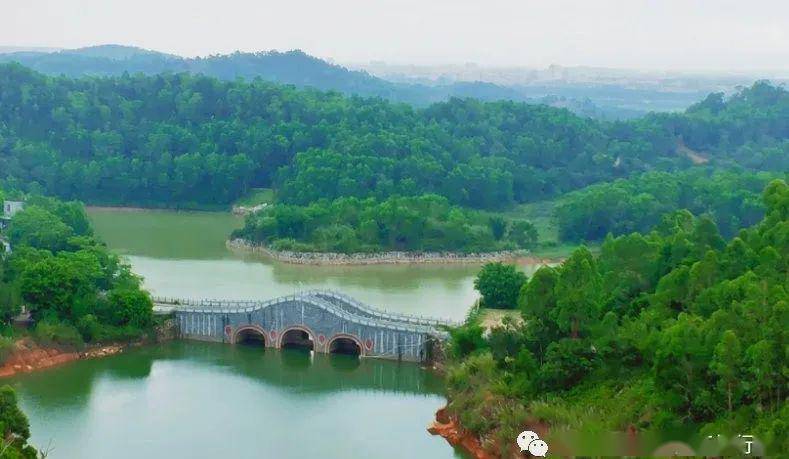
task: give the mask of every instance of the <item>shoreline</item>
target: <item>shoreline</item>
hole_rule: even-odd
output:
[[[446,406],[437,410],[434,421],[426,429],[431,435],[443,437],[451,446],[458,447],[475,459],[495,459],[492,455],[485,450],[480,439],[470,432],[463,428],[458,419],[448,414]]]
[[[285,251],[277,251],[260,244],[254,244],[242,239],[226,240],[226,247],[231,250],[262,254],[277,261],[294,264],[317,265],[366,265],[399,264],[483,264],[488,262],[525,260],[535,264],[548,264],[560,261],[534,256],[525,251],[506,251],[475,253],[466,254],[453,252],[400,252],[396,251],[365,253],[307,252]]]
[[[43,346],[34,342],[27,337],[14,343],[14,349],[0,367],[0,379],[16,375],[38,371],[79,360],[99,358],[118,354],[123,352],[128,348],[143,345],[143,341],[121,344],[114,344],[89,346],[81,350],[68,346]]]
[[[150,207],[128,206],[114,206],[92,205],[85,205],[85,209],[88,211],[101,211],[124,212],[136,213],[139,212],[188,212],[221,213],[225,212],[224,210],[204,208],[180,207]],[[229,212],[227,212],[236,217],[240,216]]]
[[[136,341],[120,342],[105,344],[87,344],[81,349],[75,346],[65,345],[44,345],[37,343],[29,337],[20,338],[14,342],[13,349],[5,360],[0,365],[0,380],[14,375],[33,372],[80,360],[94,359],[119,354],[131,348],[152,344],[157,344],[173,340],[176,335],[175,329],[176,325],[174,321],[168,320],[154,328],[155,336],[144,337]]]

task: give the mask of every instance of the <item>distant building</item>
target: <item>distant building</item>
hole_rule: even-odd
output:
[[[3,213],[4,217],[10,218],[14,216],[17,212],[21,211],[24,207],[24,202],[20,201],[12,201],[6,200],[3,204]]]
[[[0,229],[4,229],[13,216],[24,208],[24,202],[20,201],[13,201],[7,200],[3,202],[2,214],[0,214]]]

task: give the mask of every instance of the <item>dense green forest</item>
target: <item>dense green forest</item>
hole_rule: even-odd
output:
[[[522,322],[510,320],[486,333],[475,321],[451,331],[451,351],[454,361],[449,371],[449,411],[460,419],[463,426],[481,437],[490,451],[508,451],[524,425],[539,423],[550,425],[554,433],[567,429],[592,432],[694,429],[694,434],[731,437],[748,432],[763,441],[773,453],[789,450],[786,421],[789,417],[786,392],[788,374],[786,350],[789,315],[789,187],[783,179],[770,182],[762,193],[766,212],[762,221],[725,242],[710,219],[695,216],[684,210],[665,215],[655,231],[606,238],[598,256],[581,247],[559,267],[542,267],[528,280],[514,278],[501,268],[483,270],[487,277],[505,274],[497,285],[487,278],[480,291],[499,297],[513,282],[521,284],[517,305],[522,315]]]
[[[141,281],[119,257],[108,250],[105,245],[96,240],[82,204],[41,197],[29,197],[25,209],[16,214],[4,234],[13,249],[11,253],[0,253],[0,330],[3,336],[0,348],[0,353],[4,354],[10,350],[14,334],[8,323],[20,312],[21,305],[25,304],[36,324],[31,337],[45,344],[81,345],[85,342],[103,342],[139,338],[149,331],[152,324],[152,303],[147,293],[140,288]]]
[[[436,195],[422,195],[414,197],[391,197],[379,202],[374,199],[342,198],[332,201],[321,200],[307,206],[277,205],[270,210],[250,215],[243,229],[234,232],[233,236],[257,243],[262,243],[276,250],[344,252],[373,252],[383,250],[485,252],[533,247],[537,241],[537,232],[533,225],[525,221],[510,221],[498,216],[489,217],[478,212],[451,205],[446,198]]]
[[[717,171],[709,168],[695,169],[673,173],[651,172],[625,179],[620,179],[613,182],[596,184],[564,196],[554,210],[559,236],[563,241],[600,241],[610,233],[616,236],[636,231],[644,233],[658,225],[663,214],[679,209],[686,209],[696,215],[707,215],[715,221],[722,235],[732,237],[742,228],[749,227],[762,219],[764,211],[760,193],[772,178],[785,177],[785,173],[755,173],[747,171]]]
[[[728,99],[716,93],[681,114],[655,114],[627,122],[607,123],[579,117],[563,109],[509,102],[485,103],[461,98],[419,109],[375,99],[349,97],[263,82],[225,81],[187,74],[74,79],[45,76],[15,64],[0,65],[0,172],[7,188],[43,193],[92,203],[162,205],[226,205],[253,187],[275,187],[280,203],[306,205],[321,199],[408,196],[433,193],[447,197],[452,204],[484,209],[495,209],[554,196],[595,183],[650,170],[675,170],[692,165],[688,150],[706,158],[711,166],[740,165],[749,169],[783,171],[789,169],[787,150],[789,97],[784,89],[760,82]]]
[[[15,64],[0,65],[0,178],[7,188],[100,204],[188,207],[224,207],[256,187],[274,188],[278,205],[249,221],[241,236],[281,248],[346,251],[397,250],[488,250],[533,247],[535,242],[522,236],[524,224],[487,218],[467,208],[491,211],[509,210],[516,204],[556,198],[573,191],[554,210],[561,241],[601,240],[605,235],[650,230],[664,212],[682,208],[713,217],[726,237],[759,220],[763,211],[756,194],[766,181],[789,169],[789,97],[784,89],[761,81],[728,98],[714,93],[682,113],[652,114],[636,120],[610,123],[579,117],[563,109],[512,102],[489,103],[459,98],[424,108],[284,86],[262,81],[228,81],[187,74],[144,75],[74,79],[45,76]],[[379,221],[375,229],[366,221],[384,218],[381,213],[393,209],[405,218],[424,194],[448,200],[423,217],[429,225],[416,230]],[[682,172],[700,162],[709,170],[733,169],[733,173]],[[353,207],[355,211],[338,216],[327,209]]]

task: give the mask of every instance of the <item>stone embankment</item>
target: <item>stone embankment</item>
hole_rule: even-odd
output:
[[[267,202],[253,206],[242,206],[238,205],[232,207],[232,213],[237,216],[246,216],[255,213],[264,209],[268,206]]]
[[[34,371],[78,360],[103,357],[123,352],[124,346],[116,344],[89,348],[82,350],[78,350],[54,347],[50,348],[42,347],[28,339],[23,339],[14,343],[14,348],[9,356],[0,367],[0,377],[7,377],[16,374]]]
[[[397,251],[372,253],[353,253],[349,254],[329,252],[309,252],[279,251],[271,249],[263,245],[254,244],[242,239],[233,239],[226,242],[229,249],[261,253],[271,258],[284,262],[298,264],[329,265],[362,265],[385,264],[430,264],[467,263],[472,264],[499,261],[509,261],[527,257],[527,251],[505,251],[478,253],[428,252],[401,252]]]

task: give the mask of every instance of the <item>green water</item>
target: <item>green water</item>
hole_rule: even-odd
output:
[[[31,424],[34,445],[52,449],[49,458],[372,458],[450,458],[459,455],[441,438],[431,436],[424,430],[444,402],[441,380],[415,364],[279,351],[192,342],[181,342],[135,350],[103,359],[80,362],[12,379]],[[125,256],[153,295],[198,298],[266,299],[310,288],[335,288],[380,308],[454,319],[462,319],[477,296],[472,283],[479,266],[446,265],[314,266],[284,264],[256,255],[232,252],[224,247],[227,235],[244,221],[225,213],[90,209],[90,216],[99,237],[113,250]]]
[[[225,246],[225,241],[232,230],[242,225],[244,221],[227,213],[203,212],[143,211],[90,209],[90,217],[98,234],[113,249],[126,256],[136,273],[144,277],[145,287],[155,295],[192,298],[265,299],[291,294],[299,290],[315,288],[336,289],[382,309],[461,320],[477,297],[472,283],[479,267],[475,265],[383,265],[361,266],[318,266],[281,263],[261,255],[230,251]]]
[[[461,457],[442,438],[430,436],[424,428],[444,401],[440,379],[415,365],[337,355],[314,354],[293,350],[274,351],[258,348],[196,342],[176,342],[160,346],[135,349],[116,356],[78,362],[48,370],[15,377],[9,381],[17,391],[23,408],[31,420],[32,443],[50,451],[49,458],[115,459],[149,458],[446,458]]]

